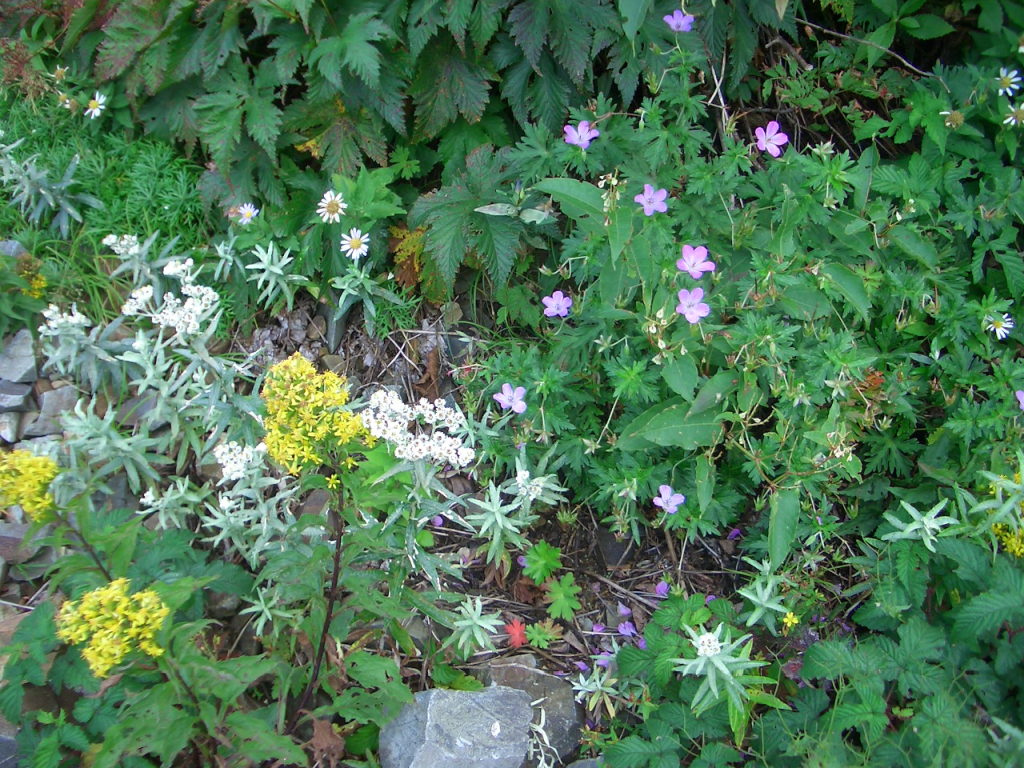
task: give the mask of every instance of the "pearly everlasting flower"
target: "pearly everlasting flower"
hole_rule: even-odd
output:
[[[246,469],[255,462],[262,452],[250,446],[242,446],[236,442],[232,441],[227,443],[221,443],[214,447],[213,454],[222,469],[222,476],[221,483],[238,481],[244,477]]]
[[[1018,390],[1015,392],[1015,396],[1020,406],[1021,410],[1024,410],[1024,390]]]
[[[526,389],[521,386],[513,388],[509,382],[502,385],[502,391],[493,395],[493,397],[499,404],[503,410],[510,409],[517,414],[521,414],[526,411],[527,406],[524,399],[526,394]]]
[[[782,147],[789,142],[788,135],[780,131],[780,124],[776,121],[770,121],[765,128],[759,127],[755,129],[755,135],[757,139],[757,146],[760,151],[766,151],[773,157],[779,157],[782,152]]]
[[[252,222],[255,217],[259,214],[260,210],[251,203],[245,203],[238,207],[239,220],[239,224],[245,226]]]
[[[73,302],[71,314],[61,312],[57,305],[51,304],[42,313],[46,323],[38,328],[40,335],[53,336],[67,330],[74,331],[80,331],[91,326],[91,320],[77,311],[77,305]]]
[[[344,201],[342,195],[331,190],[326,193],[320,202],[316,212],[321,218],[324,223],[338,223],[340,220],[340,216],[344,215],[347,205]]]
[[[106,97],[97,91],[92,99],[88,102],[85,112],[91,119],[99,118],[105,108]]]
[[[141,249],[136,235],[123,235],[119,237],[115,235],[111,234],[102,239],[102,243],[110,248],[117,255],[122,257],[139,255]]]
[[[705,272],[711,272],[715,271],[716,267],[715,263],[707,260],[708,252],[707,247],[701,246],[694,247],[689,245],[682,245],[682,256],[677,262],[677,267],[680,271],[688,273],[691,278],[696,279],[700,279]]]
[[[548,317],[568,317],[569,311],[573,304],[572,299],[559,290],[555,290],[551,296],[541,298],[545,308],[544,315]]]
[[[998,76],[996,80],[999,95],[1010,97],[1018,90],[1020,89],[1021,79],[1017,70],[1009,70],[1006,68],[1001,68]]]
[[[702,302],[704,295],[703,289],[697,288],[692,291],[684,289],[678,292],[679,305],[677,305],[676,312],[684,316],[689,323],[694,324],[699,323],[701,318],[708,316],[710,313],[710,308],[708,304]]]
[[[581,121],[575,129],[571,124],[564,126],[565,140],[567,144],[578,146],[584,150],[588,148],[592,140],[598,137],[601,133],[597,130],[592,128],[588,121]]]
[[[986,325],[986,329],[994,334],[998,340],[1003,340],[1009,336],[1011,331],[1015,326],[1013,319],[1010,315],[1005,313],[1000,317],[986,316],[985,321]]]
[[[360,413],[363,425],[373,437],[384,440],[393,445],[395,457],[412,461],[423,460],[441,466],[450,465],[456,468],[463,468],[475,461],[475,452],[471,448],[464,446],[461,438],[441,430],[454,430],[465,426],[465,417],[440,399],[431,402],[424,398],[413,406],[406,405],[399,395],[389,390],[380,389],[371,396],[369,406]],[[424,431],[412,431],[419,427]]]
[[[659,488],[660,495],[654,498],[653,503],[656,506],[661,508],[668,514],[675,514],[678,510],[678,506],[685,502],[685,496],[675,492],[671,486],[662,484]]]
[[[670,29],[674,32],[691,32],[693,24],[695,20],[695,16],[684,14],[681,9],[676,9],[673,14],[664,16],[663,19]]]
[[[347,236],[343,237],[341,241],[341,251],[350,258],[356,261],[368,252],[369,242],[369,236],[363,234],[358,228],[352,228]]]
[[[666,199],[668,194],[666,189],[661,189],[655,190],[653,186],[649,184],[645,184],[643,193],[635,196],[634,201],[642,206],[645,216],[653,216],[655,212],[666,212],[667,208]]]
[[[697,653],[697,657],[710,657],[718,655],[722,649],[722,645],[716,633],[709,633],[705,632],[698,637],[696,641],[692,641]]]
[[[1024,103],[1022,103],[1016,107],[1011,104],[1008,116],[1004,119],[1003,123],[1009,125],[1015,126],[1024,123]]]

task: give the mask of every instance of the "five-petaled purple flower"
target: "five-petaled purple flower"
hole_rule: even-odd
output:
[[[710,306],[702,301],[704,294],[703,289],[697,288],[692,291],[684,289],[678,292],[679,303],[676,309],[677,313],[683,315],[690,324],[694,324],[699,323],[701,318],[708,316],[710,313]]]
[[[669,595],[670,589],[670,585],[665,581],[661,581],[656,585],[655,592],[656,596],[660,598],[665,598]]]
[[[642,206],[645,216],[652,216],[656,212],[667,212],[667,206],[665,202],[668,193],[666,189],[661,189],[655,190],[653,186],[649,184],[645,184],[643,193],[635,196],[634,201]]]
[[[671,15],[667,15],[662,18],[673,32],[690,32],[693,24],[695,20],[695,16],[684,14],[679,8]]]
[[[705,272],[710,272],[715,271],[716,267],[715,263],[707,259],[708,251],[705,246],[699,246],[695,247],[688,245],[682,245],[682,256],[677,262],[677,268],[681,271],[688,273],[692,279],[700,279]]]
[[[653,498],[653,505],[660,507],[668,514],[676,514],[679,505],[685,503],[685,496],[679,493],[675,493],[671,486],[662,484],[659,488],[660,496]]]
[[[559,290],[555,290],[551,296],[541,298],[545,308],[544,315],[548,317],[568,317],[569,311],[573,304],[572,299]]]
[[[1014,393],[1019,403],[1021,409],[1024,410],[1024,390],[1018,390]]]
[[[769,122],[765,128],[759,127],[755,129],[755,133],[757,140],[757,146],[760,151],[766,151],[773,157],[779,157],[782,152],[782,147],[789,142],[788,136],[780,130],[780,124],[774,120]]]
[[[527,408],[525,401],[526,389],[521,386],[513,388],[509,382],[502,385],[502,391],[493,395],[493,397],[499,404],[503,410],[511,409],[518,414],[522,414]]]
[[[620,635],[629,637],[638,634],[634,625],[631,621],[625,621],[620,623],[617,628]]]
[[[598,137],[601,133],[596,129],[591,127],[589,121],[581,121],[575,129],[571,124],[564,126],[565,140],[567,144],[578,146],[584,150],[588,148],[592,140]]]

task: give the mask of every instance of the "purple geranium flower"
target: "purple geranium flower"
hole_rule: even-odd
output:
[[[637,647],[642,650],[647,650],[647,646],[645,638],[639,637],[637,641]]]
[[[692,291],[684,289],[678,292],[679,303],[676,309],[677,313],[683,315],[689,323],[694,324],[699,323],[701,318],[708,316],[710,313],[710,308],[708,304],[702,302],[704,295],[703,289],[697,288]]]
[[[714,595],[708,595],[706,598],[706,605],[708,605],[713,601],[717,599],[718,598]]]
[[[667,15],[662,18],[673,32],[690,32],[696,17],[685,14],[677,8],[672,15]]]
[[[705,246],[699,246],[695,247],[688,245],[682,245],[682,257],[677,262],[677,267],[680,271],[688,273],[691,278],[696,279],[700,279],[705,272],[713,272],[716,268],[715,264],[707,259],[708,251]]]
[[[559,290],[555,290],[551,296],[541,298],[545,308],[544,315],[548,317],[568,317],[569,311],[573,304],[572,299]]]
[[[788,135],[781,131],[779,123],[773,120],[769,122],[765,128],[759,127],[755,129],[755,133],[757,140],[757,146],[760,151],[767,151],[772,157],[779,157],[782,152],[782,147],[789,142]]]
[[[1021,409],[1024,410],[1024,390],[1018,390],[1014,393],[1019,403]]]
[[[493,395],[493,397],[499,404],[503,410],[511,409],[518,414],[522,414],[527,408],[524,398],[527,390],[521,386],[513,388],[509,382],[502,385],[502,391]]]
[[[604,625],[599,623],[594,623],[591,630],[595,633],[603,633],[606,629]]]
[[[653,498],[653,505],[660,507],[668,514],[676,514],[679,505],[685,503],[685,496],[679,493],[675,493],[671,486],[665,485],[659,486],[660,496]]]
[[[578,146],[584,150],[588,148],[592,140],[598,137],[601,133],[596,129],[591,127],[589,121],[581,121],[575,129],[571,124],[564,126],[565,140],[567,144]]]
[[[631,616],[632,611],[629,607],[620,602],[618,604],[618,612],[620,616],[626,617]]]
[[[731,541],[738,538],[743,534],[739,528],[733,528],[727,536],[727,540]]]
[[[573,663],[581,672],[585,672],[589,671],[589,665],[582,661],[577,661]]]
[[[656,585],[655,592],[656,596],[660,598],[665,598],[669,595],[670,589],[670,585],[665,581],[661,581]]]
[[[655,190],[653,186],[649,184],[645,184],[643,193],[635,196],[634,201],[643,206],[643,211],[646,216],[652,216],[656,212],[667,212],[667,204],[664,202],[668,194],[666,189]]]
[[[617,628],[620,635],[629,637],[637,634],[634,624],[630,621],[625,621],[620,623]]]
[[[603,652],[595,658],[595,665],[605,668],[609,667],[611,659],[611,654],[608,652]]]

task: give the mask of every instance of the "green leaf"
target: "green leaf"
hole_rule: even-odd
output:
[[[652,0],[618,0],[618,7],[620,15],[625,19],[623,26],[623,31],[629,40],[633,41],[638,30],[645,20],[650,10],[652,4]]]
[[[769,557],[774,568],[780,568],[790,552],[795,536],[800,512],[799,491],[795,489],[779,490],[770,497],[770,513],[768,539]]]
[[[682,356],[662,367],[662,377],[671,389],[688,401],[692,401],[695,389],[699,379],[699,375],[695,364],[690,356]]]
[[[864,280],[846,267],[839,264],[833,263],[823,266],[822,271],[830,280],[837,290],[838,289],[866,323],[870,322],[870,313],[871,305],[864,286]]]
[[[899,224],[892,228],[887,235],[891,242],[898,247],[908,255],[916,259],[925,266],[934,269],[938,263],[938,253],[933,243],[924,237],[917,228],[907,224]]]
[[[716,444],[723,433],[720,421],[721,407],[708,408],[690,417],[690,406],[677,397],[653,407],[639,416],[627,427],[621,431],[616,447],[629,451],[644,447],[646,440],[662,446],[674,446],[689,450]]]
[[[689,412],[691,417],[721,404],[725,398],[735,390],[738,384],[738,376],[734,371],[726,370],[716,374],[704,384],[694,399]]]
[[[572,619],[577,611],[582,610],[582,605],[576,596],[583,590],[575,583],[573,574],[564,574],[560,580],[551,579],[545,586],[548,592],[546,599],[549,603],[547,610],[549,615],[554,618],[560,618],[568,621]]]
[[[246,127],[249,134],[272,158],[276,158],[276,141],[280,133],[282,118],[282,111],[274,104],[271,96],[252,92],[245,103],[245,113]]]
[[[797,284],[786,289],[778,301],[778,306],[782,309],[791,317],[805,321],[811,321],[817,318],[828,316],[832,313],[832,307],[826,296],[819,290],[808,285]]]
[[[195,103],[195,112],[200,134],[213,159],[225,174],[230,167],[236,147],[241,138],[242,122],[245,98],[237,90],[229,89],[208,94],[197,99]]]
[[[593,185],[569,178],[547,178],[534,185],[533,189],[538,192],[549,195],[559,204],[566,215],[578,221],[589,217],[590,223],[599,222],[603,228],[604,214],[604,204],[600,190]]]
[[[706,511],[712,500],[715,482],[715,467],[706,455],[702,455],[697,458],[696,469],[696,477],[697,495],[699,506],[701,513]]]
[[[945,21],[937,16],[928,13],[900,19],[899,24],[912,36],[919,39],[928,40],[944,36],[954,31],[953,27]]]
[[[1011,294],[1018,296],[1024,295],[1024,257],[1016,248],[993,248],[993,253],[996,259],[1003,268],[1003,273],[1006,279],[1008,288]]]
[[[880,738],[890,722],[886,714],[886,702],[880,694],[872,691],[861,691],[857,701],[849,703],[845,701],[841,704],[835,707],[832,714],[834,727],[839,730],[856,727],[868,743]]]
[[[238,751],[237,756],[252,764],[259,764],[267,761],[284,762],[296,765],[303,765],[307,763],[305,752],[292,738],[276,733],[264,720],[255,714],[238,711],[229,714],[224,724],[230,731]]]

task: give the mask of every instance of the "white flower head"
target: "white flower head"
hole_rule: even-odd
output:
[[[1005,313],[1000,317],[986,316],[985,321],[986,325],[986,329],[994,334],[998,340],[1003,340],[1009,336],[1011,331],[1016,326],[1011,316]]]
[[[369,234],[364,235],[358,228],[352,228],[348,234],[341,241],[341,251],[347,256],[355,261],[357,261],[368,252],[369,242]]]
[[[1009,112],[1003,123],[1003,124],[1016,126],[1020,124],[1024,123],[1024,102],[1023,102],[1015,108],[1011,103]]]
[[[343,200],[342,195],[331,190],[326,193],[320,202],[317,211],[324,223],[338,223],[347,208],[347,204]]]
[[[711,657],[716,655],[722,651],[722,644],[717,636],[718,632],[714,633],[706,632],[700,635],[693,643],[696,649],[698,657]]]
[[[239,220],[239,224],[245,226],[252,222],[255,217],[259,214],[260,210],[251,203],[245,203],[238,207]]]
[[[1022,80],[1017,70],[1009,70],[1006,68],[1000,68],[999,75],[996,79],[999,95],[1009,97],[1013,95],[1016,91],[1020,89]]]
[[[103,95],[96,91],[93,98],[88,103],[85,113],[87,115],[92,119],[99,118],[105,108],[106,96]]]

